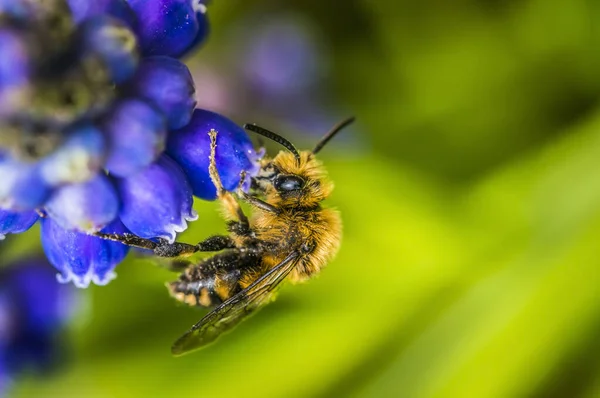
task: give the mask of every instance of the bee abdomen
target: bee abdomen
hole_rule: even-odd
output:
[[[199,263],[188,267],[180,276],[178,280],[167,284],[171,296],[180,301],[191,306],[198,306],[209,307],[217,305],[229,298],[240,290],[239,282],[246,270],[257,264],[259,258],[255,256],[244,255],[238,252],[225,252],[206,259]]]
[[[223,261],[225,256],[216,256],[205,260],[205,261],[199,264],[191,266],[182,273],[177,281],[171,282],[167,286],[172,297],[182,302],[191,306],[198,306],[209,307],[217,305],[221,303],[232,295],[237,289],[241,271],[234,266],[238,263],[224,263]]]
[[[193,281],[195,282],[178,280],[167,284],[167,286],[172,297],[179,301],[192,306],[197,306],[210,307],[221,303],[222,301],[218,294],[213,290],[214,283],[202,283],[205,282],[211,282],[209,281]]]

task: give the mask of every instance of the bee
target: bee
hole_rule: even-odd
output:
[[[173,355],[181,355],[207,345],[262,306],[274,299],[277,287],[285,280],[294,283],[305,281],[317,274],[337,253],[341,240],[342,225],[339,213],[332,209],[322,207],[321,203],[330,195],[334,185],[327,179],[324,167],[315,155],[342,129],[353,122],[355,118],[349,118],[334,126],[319,142],[312,151],[298,151],[289,141],[277,134],[252,124],[243,127],[280,144],[285,148],[273,158],[262,158],[258,175],[253,177],[249,194],[243,191],[241,185],[244,175],[235,194],[224,189],[217,170],[215,159],[219,133],[213,130],[209,132],[211,142],[209,174],[217,190],[217,198],[221,202],[229,234],[212,236],[194,245],[178,242],[154,241],[143,239],[131,234],[121,235],[97,233],[101,237],[152,250],[158,257],[179,257],[201,252],[219,252],[196,263],[178,263],[177,269],[182,270],[178,280],[166,284],[170,293],[175,299],[191,306],[210,307],[214,308],[175,342],[172,348]],[[240,201],[250,204],[252,215],[248,218],[240,206]]]

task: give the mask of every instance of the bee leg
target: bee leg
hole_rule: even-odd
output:
[[[129,233],[120,234],[96,232],[91,235],[104,239],[119,242],[129,246],[145,249],[153,251],[154,255],[161,257],[171,257],[188,256],[199,251],[201,249],[196,245],[192,245],[185,243],[178,242],[170,243],[164,239],[160,239],[156,242],[152,240],[142,238]]]
[[[129,233],[120,234],[112,233],[95,232],[95,233],[90,234],[103,239],[112,241],[119,242],[128,246],[140,248],[149,250],[153,251],[158,244],[152,240],[141,238],[136,235]]]
[[[159,242],[153,250],[155,255],[161,257],[183,257],[191,255],[199,251],[198,246],[185,243],[177,242],[170,243],[163,239],[158,239],[158,243]]]
[[[248,219],[234,196],[223,187],[216,165],[216,158],[217,136],[218,134],[216,130],[212,129],[209,133],[211,144],[209,161],[209,175],[217,191],[217,197],[223,204],[227,217],[233,220],[237,220],[245,229],[249,229],[249,223]]]
[[[239,188],[237,193],[240,198],[247,203],[252,206],[267,212],[275,214],[279,214],[280,210],[276,207],[262,200],[247,193],[240,189]]]
[[[230,237],[222,235],[216,235],[208,238],[200,242],[196,246],[198,251],[205,252],[221,251],[221,250],[234,248],[236,247],[234,241]]]
[[[170,243],[164,239],[160,239],[156,242],[152,240],[142,238],[132,234],[112,234],[97,232],[92,234],[103,239],[119,242],[128,246],[151,250],[156,256],[163,257],[173,257],[188,256],[197,252],[215,251],[219,251],[236,247],[234,241],[227,236],[218,235],[210,237],[194,245],[178,242]]]

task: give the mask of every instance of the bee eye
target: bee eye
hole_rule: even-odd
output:
[[[274,182],[274,187],[279,191],[284,191],[286,192],[299,190],[304,186],[304,181],[300,177],[294,176],[279,176]]]

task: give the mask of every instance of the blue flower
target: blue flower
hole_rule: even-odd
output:
[[[3,267],[0,273],[0,393],[6,390],[9,379],[14,379],[25,371],[34,371],[41,372],[53,370],[62,358],[60,340],[60,332],[75,310],[74,291],[67,286],[56,284],[54,274],[49,264],[41,259],[29,259]]]
[[[216,113],[205,110],[196,109],[189,124],[183,128],[172,132],[169,136],[167,147],[167,153],[180,164],[190,180],[194,195],[202,199],[211,200],[216,198],[216,190],[210,178],[208,170],[210,147],[210,139],[208,134],[212,129],[218,133],[217,140],[216,161],[218,170],[224,187],[228,190],[235,190],[239,183],[241,170],[247,172],[246,188],[249,188],[250,177],[258,172],[258,157],[249,138],[243,129],[230,120]]]
[[[117,242],[109,241],[82,233],[75,230],[67,230],[63,228],[50,218],[43,218],[41,224],[41,235],[42,245],[49,261],[59,272],[58,279],[61,283],[73,282],[77,288],[85,288],[92,282],[98,285],[105,285],[116,276],[113,271],[116,265],[123,260],[129,251],[129,247]],[[104,228],[101,232],[122,234],[128,231],[117,218],[114,222]]]
[[[83,21],[79,29],[80,44],[82,53],[88,55],[97,56],[105,66],[109,75],[115,83],[122,83],[134,75],[139,61],[135,34],[122,22],[117,19],[103,15],[94,17]]]
[[[74,229],[84,232],[96,232],[111,222],[117,217],[119,209],[119,199],[112,183],[106,176],[99,174],[91,180],[82,183],[65,185],[55,190],[52,196],[47,202],[44,207],[50,217],[64,228],[70,230]]]
[[[121,179],[117,182],[120,195],[123,199],[123,205],[120,213],[120,217],[125,226],[134,234],[143,238],[163,238],[172,243],[176,237],[176,233],[184,231],[187,227],[187,221],[197,220],[197,215],[192,208],[193,202],[192,191],[186,176],[178,164],[164,154],[160,159],[133,177]]]
[[[4,239],[6,234],[11,233],[21,233],[26,231],[32,227],[37,221],[39,217],[38,213],[36,211],[18,212],[13,212],[1,209],[0,210],[0,240]]]
[[[207,20],[205,16],[206,8],[199,0],[128,0],[130,5],[138,17],[138,24],[136,29],[144,55],[166,55],[174,57],[180,57],[202,42],[208,33]]]
[[[179,61],[169,57],[160,56],[145,58],[129,88],[129,92],[148,101],[163,113],[167,119],[169,129],[177,129],[185,126],[190,120],[192,112],[196,104],[194,83],[187,67]]]
[[[24,162],[8,157],[0,157],[0,208],[19,210],[30,210],[42,206],[50,196],[51,188],[44,179],[39,164],[33,164]]]
[[[104,118],[103,128],[110,143],[110,147],[106,163],[106,167],[110,173],[121,177],[125,177],[138,172],[153,162],[163,152],[167,134],[164,117],[146,102],[139,100],[126,100],[117,104],[113,110]]]
[[[85,124],[80,126],[76,126],[70,131],[65,131],[63,144],[55,151],[46,157],[40,164],[40,170],[42,178],[46,184],[55,187],[65,184],[72,183],[84,182],[93,178],[102,168],[107,149],[107,140],[103,132],[96,127],[90,124]]]
[[[59,273],[59,281],[86,288],[90,283],[105,284],[114,277],[114,268],[129,251],[124,245],[94,237],[96,232],[131,233],[147,239],[162,238],[172,242],[197,216],[192,209],[193,194],[204,199],[215,198],[215,190],[208,176],[209,130],[218,130],[217,165],[226,189],[234,190],[238,185],[241,171],[246,171],[245,188],[258,169],[258,157],[243,129],[228,119],[212,112],[194,109],[196,104],[194,84],[188,68],[174,57],[182,55],[206,38],[207,22],[204,7],[199,1],[177,0],[152,2],[112,0],[68,0],[68,8],[50,7],[34,2],[19,9],[0,6],[0,12],[10,12],[11,18],[0,18],[0,58],[0,130],[11,132],[0,137],[0,234],[19,233],[28,229],[42,215],[41,239],[46,256]]]

